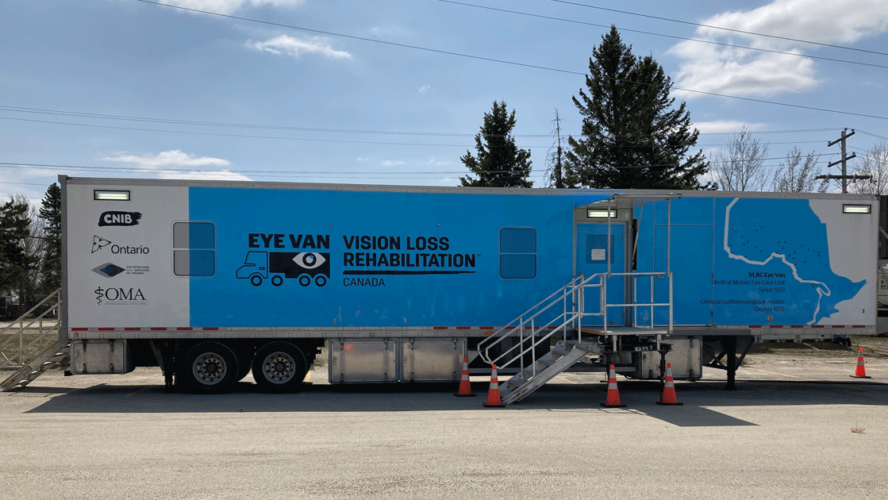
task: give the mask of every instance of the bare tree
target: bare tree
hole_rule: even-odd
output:
[[[803,157],[798,147],[794,147],[787,155],[785,163],[781,162],[774,176],[772,183],[772,191],[777,192],[812,193],[825,193],[828,188],[828,181],[815,179],[820,173],[816,154],[812,152]]]
[[[547,154],[546,161],[547,166],[546,175],[546,187],[552,187],[560,189],[565,187],[563,180],[563,142],[567,140],[561,136],[560,118],[558,110],[555,108],[555,117],[552,121],[554,127],[552,133],[555,139]]]
[[[853,193],[883,195],[888,194],[888,142],[882,142],[876,144],[868,150],[866,154],[861,160],[857,167],[853,169],[853,173],[859,175],[867,175],[871,178],[853,182],[849,187]]]
[[[752,137],[748,129],[744,126],[738,134],[731,136],[727,150],[720,150],[711,157],[711,171],[721,190],[730,191],[762,191],[767,184],[768,174],[762,163],[767,157],[769,146]]]

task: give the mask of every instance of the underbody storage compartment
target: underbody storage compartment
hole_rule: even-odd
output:
[[[461,373],[461,363],[466,347],[465,339],[343,339],[331,341],[329,351],[329,379],[331,383],[443,382],[459,380]]]
[[[128,348],[126,339],[119,339],[115,340],[75,340],[71,342],[71,372],[75,374],[120,374],[132,372],[135,368],[132,358],[132,353]]]
[[[666,362],[671,364],[673,377],[677,379],[700,379],[702,371],[702,339],[692,337],[683,339],[671,339],[664,341],[664,345],[670,345],[671,349],[666,355]],[[638,368],[637,379],[659,379],[661,374],[660,370],[661,356],[657,351],[638,351],[635,364]]]

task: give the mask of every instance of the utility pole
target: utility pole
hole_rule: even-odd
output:
[[[562,141],[560,133],[560,118],[557,108],[555,111],[555,119],[552,121],[555,126],[553,132],[556,137],[556,141],[555,143],[556,149],[553,160],[551,151],[547,160],[551,161],[554,160],[554,164],[551,168],[552,173],[552,177],[554,181],[554,187],[558,189],[564,189],[562,163]]]
[[[847,183],[848,179],[856,180],[863,179],[868,179],[872,176],[864,175],[847,175],[847,161],[856,157],[856,153],[852,153],[851,156],[846,156],[846,139],[856,133],[853,128],[850,134],[847,134],[847,127],[841,133],[841,137],[834,141],[828,143],[828,148],[840,142],[841,144],[841,159],[837,161],[828,164],[828,168],[841,163],[842,167],[842,174],[837,176],[831,175],[817,176],[816,179],[841,179],[842,183],[842,193],[847,194]]]

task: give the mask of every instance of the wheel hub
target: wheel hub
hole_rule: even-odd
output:
[[[280,384],[288,382],[295,376],[296,368],[295,360],[288,354],[283,352],[275,352],[266,357],[263,367],[263,371],[266,378],[271,382]]]
[[[225,376],[228,368],[224,359],[219,355],[215,353],[204,353],[197,358],[193,364],[193,375],[197,380],[206,385],[213,385],[220,382]]]

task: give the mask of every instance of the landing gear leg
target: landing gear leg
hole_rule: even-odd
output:
[[[177,392],[178,388],[177,379],[175,376],[176,366],[177,366],[174,358],[175,346],[173,342],[166,342],[161,348],[161,355],[163,359],[162,367],[164,378],[164,393],[170,393]]]
[[[735,377],[737,365],[736,361],[737,341],[736,336],[727,336],[722,339],[725,354],[727,358],[727,384],[725,388],[727,390],[736,390]]]

